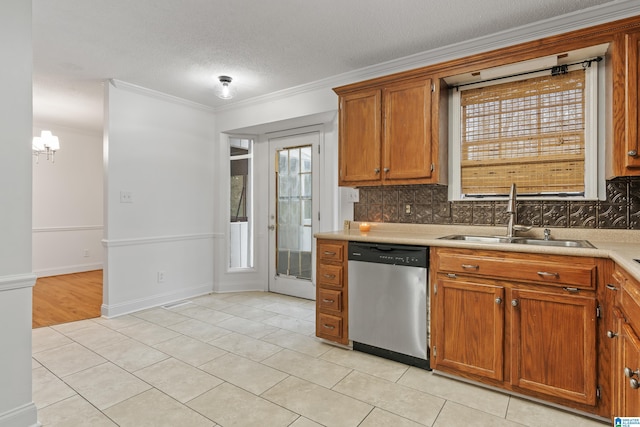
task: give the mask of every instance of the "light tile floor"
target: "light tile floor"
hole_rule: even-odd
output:
[[[43,426],[182,426],[287,426],[300,427],[323,426],[536,426],[585,426],[602,427],[605,423],[450,379],[419,369],[324,343],[314,337],[314,302],[271,293],[251,292],[207,295],[171,308],[155,308],[112,319],[92,319],[33,330],[33,397]]]

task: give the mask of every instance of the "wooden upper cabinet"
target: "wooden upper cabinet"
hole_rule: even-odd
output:
[[[431,78],[416,82],[399,84],[384,89],[384,142],[383,180],[392,180],[423,179],[431,177],[432,172],[431,168],[432,162],[431,113],[432,83]]]
[[[640,144],[639,139],[640,135],[639,131],[640,123],[640,86],[638,80],[640,77],[640,31],[625,35],[625,63],[626,61],[625,96],[626,113],[625,122],[625,139],[624,156],[624,167],[636,170],[628,174],[640,175]]]
[[[344,186],[374,184],[379,183],[381,174],[381,90],[373,89],[345,95],[340,98],[339,121],[339,185]]]
[[[446,119],[446,96],[444,97],[445,108],[440,108],[440,84],[429,77],[408,79],[399,79],[393,82],[381,83],[372,82],[356,89],[335,88],[339,96],[339,186],[364,186],[432,183],[442,183],[447,169],[439,165],[438,156],[445,152],[439,146],[441,128],[447,130],[446,121],[439,126],[433,124]],[[446,146],[446,138],[441,139]]]
[[[640,118],[640,86],[638,80],[640,76],[640,30],[619,34],[614,40],[611,57],[612,63],[613,87],[612,94],[609,100],[613,114],[612,134],[607,143],[607,177],[628,176],[640,175],[640,144],[639,140]]]

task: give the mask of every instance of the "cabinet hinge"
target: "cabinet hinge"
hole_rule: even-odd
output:
[[[599,385],[598,385],[596,389],[596,395],[597,399],[601,399],[601,389]]]
[[[432,83],[431,86],[431,92],[435,92],[435,84]]]
[[[601,318],[601,306],[597,306],[596,309],[596,316],[597,318]]]
[[[318,146],[318,153],[319,155],[321,151],[321,147],[319,144]]]
[[[437,294],[437,283],[435,283],[433,289],[434,287],[434,294]]]
[[[432,350],[433,356],[434,360],[437,356],[437,347],[435,346],[433,346],[433,352]]]
[[[319,222],[320,220],[320,211],[318,211],[317,216]]]
[[[431,172],[433,172],[435,169],[435,165],[432,163],[430,167]]]

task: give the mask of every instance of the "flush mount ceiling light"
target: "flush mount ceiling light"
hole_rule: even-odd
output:
[[[218,78],[220,85],[216,89],[216,94],[219,98],[224,99],[232,99],[235,93],[235,88],[231,86],[232,78],[228,76],[219,76]]]
[[[53,135],[51,131],[43,130],[40,135],[33,138],[32,144],[32,148],[33,154],[36,159],[36,163],[40,163],[39,162],[40,153],[46,155],[46,159],[52,161],[52,163],[55,163],[55,154],[60,148],[59,140],[58,137]]]

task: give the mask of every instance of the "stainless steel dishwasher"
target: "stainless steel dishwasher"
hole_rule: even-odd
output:
[[[349,337],[353,343],[353,349],[373,354],[429,370],[428,323],[428,247],[354,242],[350,242],[348,258],[349,326]]]

